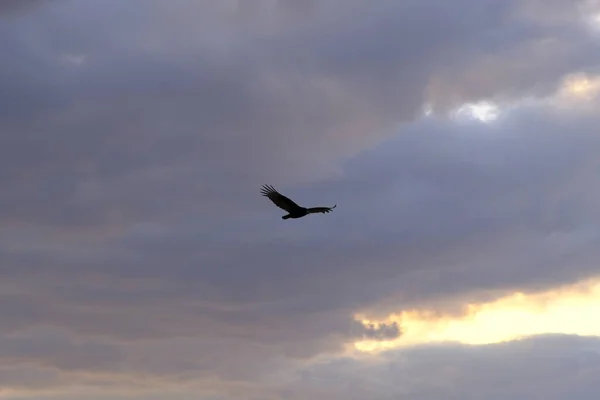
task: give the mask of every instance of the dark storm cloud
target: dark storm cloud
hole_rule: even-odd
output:
[[[202,379],[214,375],[224,381],[261,379],[286,365],[341,350],[347,342],[360,338],[389,339],[401,335],[401,326],[363,326],[352,319],[359,310],[381,313],[486,291],[544,287],[593,275],[597,270],[597,188],[598,115],[557,112],[547,105],[516,110],[494,125],[460,125],[432,117],[416,121],[426,101],[437,109],[482,97],[518,98],[553,91],[563,74],[597,66],[597,46],[569,16],[578,3],[554,1],[552,9],[537,1],[353,1],[293,2],[255,2],[245,10],[221,3],[180,0],[109,2],[55,1],[19,14],[7,13],[0,24],[0,272],[1,323],[0,357],[37,362],[45,368],[115,371]],[[282,224],[280,211],[258,194],[259,184],[270,183],[303,205],[339,205],[333,213]],[[20,336],[25,329],[65,328],[83,339]]]

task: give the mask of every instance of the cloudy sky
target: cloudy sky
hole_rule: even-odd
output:
[[[585,0],[1,0],[0,17],[0,399],[71,400],[276,400],[596,399],[600,386],[600,51],[600,1]],[[283,212],[259,194],[260,185],[269,183],[304,206],[338,206],[333,213],[283,221]]]

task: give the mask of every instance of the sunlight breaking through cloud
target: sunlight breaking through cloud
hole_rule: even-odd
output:
[[[596,97],[600,92],[600,77],[591,77],[585,74],[574,74],[568,76],[564,81],[558,93],[558,97],[567,98],[571,100],[579,100],[590,101]]]
[[[500,111],[499,106],[492,102],[488,101],[483,101],[479,102],[473,103],[468,103],[463,105],[457,109],[454,113],[454,117],[461,119],[461,118],[474,119],[484,123],[489,123],[495,121],[499,117]]]
[[[466,314],[459,317],[444,316],[440,317],[426,310],[408,310],[391,316],[385,321],[373,321],[357,316],[364,323],[391,323],[396,322],[401,326],[403,334],[398,339],[389,341],[379,341],[367,340],[354,343],[355,348],[360,351],[368,352],[429,343],[450,341],[473,345],[499,343],[529,336],[544,334],[566,334],[600,336],[600,321],[597,317],[600,313],[600,278],[539,293],[528,293],[516,292],[492,302],[479,304],[468,304]]]

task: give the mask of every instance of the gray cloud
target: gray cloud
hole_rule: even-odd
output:
[[[506,102],[553,92],[565,73],[595,70],[598,45],[576,21],[578,1],[498,1],[388,1],[256,2],[251,6],[188,0],[109,2],[54,1],[18,14],[5,13],[0,32],[0,271],[1,357],[29,365],[45,385],[62,385],[67,379],[118,380],[112,373],[186,382],[211,380],[215,396],[236,392],[242,399],[267,393],[257,383],[319,357],[338,353],[355,338],[390,339],[402,334],[399,326],[363,326],[352,319],[357,311],[377,315],[415,306],[455,312],[467,300],[491,298],[506,291],[543,289],[597,274],[598,115],[542,105],[516,107],[491,126],[421,115],[425,102],[443,113],[461,102],[493,97]],[[258,188],[268,182],[302,204],[339,204],[334,213],[282,224],[279,210],[259,195]],[[22,333],[48,326],[64,329],[58,337]]]
[[[397,338],[401,336],[401,329],[398,323],[395,322],[387,324],[385,323],[381,323],[377,324],[373,323],[364,324],[357,321],[355,330],[357,338],[361,339],[382,340],[392,340]]]
[[[0,339],[0,357],[7,364],[17,365],[40,362],[41,366],[52,367],[65,370],[76,370],[101,369],[108,365],[112,367],[120,361],[121,355],[118,348],[106,343],[84,340],[79,343],[74,341],[63,333],[50,331],[46,332],[38,332],[21,334]]]
[[[39,5],[45,2],[42,0],[4,0],[0,5],[0,18],[3,13],[12,13],[20,11],[25,11],[36,5]],[[54,0],[45,0],[48,3]]]
[[[309,395],[335,399],[357,399],[367,397],[375,399],[389,399],[401,397],[412,400],[419,400],[445,398],[454,399],[503,399],[507,398],[520,399],[542,398],[547,399],[561,399],[568,397],[579,399],[592,399],[598,388],[598,382],[593,377],[600,367],[597,339],[572,336],[546,336],[487,346],[463,346],[447,345],[429,346],[408,350],[401,350],[384,356],[382,361],[365,362],[349,359],[325,363],[299,374],[294,389],[287,398],[294,399]]]
[[[483,29],[513,29],[513,24],[503,27],[511,3],[487,1],[468,8],[471,14],[463,15],[459,7],[432,15],[427,7],[441,4],[418,3],[402,6],[386,2],[372,9],[372,22],[351,18],[364,9],[351,7],[337,20],[327,14],[314,19],[310,35],[284,30],[282,35],[259,41],[250,33],[245,41],[227,40],[225,56],[214,51],[212,43],[188,41],[179,49],[159,39],[152,49],[136,33],[150,28],[140,21],[130,28],[121,17],[114,20],[112,34],[94,37],[91,33],[101,19],[113,16],[108,5],[80,11],[76,36],[55,24],[59,40],[48,44],[55,54],[33,54],[40,59],[36,81],[29,79],[35,72],[15,65],[26,57],[13,54],[15,66],[27,83],[3,92],[11,96],[5,120],[18,119],[14,135],[3,144],[6,179],[10,180],[27,170],[33,185],[14,184],[3,197],[4,212],[20,219],[43,219],[52,224],[75,223],[97,224],[115,214],[128,221],[194,208],[192,199],[201,196],[213,207],[238,205],[225,200],[240,194],[209,182],[215,174],[229,182],[257,184],[265,179],[306,178],[333,171],[337,161],[390,134],[399,121],[415,117],[425,99],[428,80],[450,67],[435,71],[439,63],[448,64],[446,53],[472,63],[489,43]],[[84,67],[65,67],[60,58],[73,52],[87,55]],[[511,40],[540,40],[552,32],[530,29]],[[23,52],[23,34],[17,31],[4,47]],[[435,24],[418,44],[411,39],[425,26]],[[184,32],[175,31],[172,35],[204,33],[182,23]],[[60,182],[46,188],[54,176],[61,176]],[[269,167],[286,162],[286,171]],[[41,129],[55,132],[51,135],[36,135]],[[42,198],[48,215],[40,215]],[[191,51],[200,55],[192,58],[184,54]],[[482,41],[472,42],[475,31]],[[75,12],[65,9],[63,13],[69,17]],[[167,196],[176,189],[181,196]],[[36,37],[48,41],[42,31]],[[228,162],[233,159],[243,170]],[[195,207],[196,214],[206,208]],[[402,15],[410,15],[403,24]],[[178,182],[196,182],[184,186]],[[13,86],[20,81],[12,77]],[[150,10],[141,15],[154,15]],[[69,204],[68,211],[60,207]]]

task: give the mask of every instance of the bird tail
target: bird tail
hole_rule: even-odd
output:
[[[331,212],[335,207],[336,209],[337,204],[332,207],[316,207],[308,208],[308,212],[311,213],[327,213]]]
[[[281,219],[284,219],[285,220],[290,218],[290,215],[285,215],[281,217],[283,218]]]

